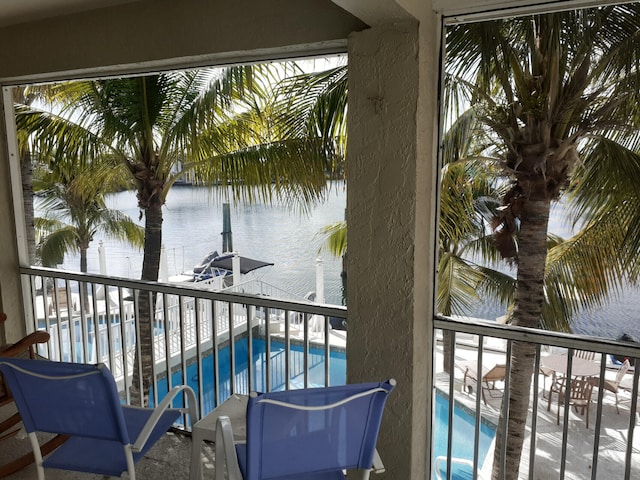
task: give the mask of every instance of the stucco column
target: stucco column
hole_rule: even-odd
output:
[[[387,470],[384,478],[403,479],[427,479],[431,419],[433,281],[434,275],[436,136],[438,73],[438,35],[434,16],[429,23],[409,21],[391,25],[381,25],[351,35],[349,39],[349,103],[347,176],[348,180],[347,215],[349,250],[347,269],[348,313],[347,380],[351,382],[380,380],[393,377],[399,383],[389,400],[377,446]]]
[[[25,326],[21,284],[19,272],[19,257],[17,245],[12,193],[13,189],[10,172],[10,161],[14,161],[15,149],[10,155],[8,145],[8,139],[6,134],[4,108],[5,104],[0,101],[0,132],[4,132],[0,136],[0,233],[0,272],[0,309],[8,315],[8,320],[3,330],[0,326],[0,345],[8,342],[12,343],[23,337],[25,333]],[[11,129],[12,140],[15,144],[15,135]],[[20,178],[13,184],[19,186]]]

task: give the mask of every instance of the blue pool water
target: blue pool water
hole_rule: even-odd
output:
[[[203,408],[202,416],[208,414],[218,402],[223,401],[231,395],[230,350],[228,346],[219,350],[218,357],[218,379],[214,374],[213,356],[209,355],[202,358]],[[475,418],[456,405],[454,413],[452,457],[473,460]],[[448,399],[440,392],[436,396],[434,432],[434,458],[447,455]],[[248,359],[248,338],[243,338],[234,343],[236,393],[249,394]],[[253,390],[266,391],[266,343],[264,339],[252,339],[252,366]],[[271,390],[284,389],[286,383],[284,363],[285,343],[272,340],[270,346]],[[309,369],[309,386],[313,387],[324,386],[325,358],[324,349],[310,348],[308,357]],[[304,352],[302,346],[291,344],[290,349],[290,384],[292,388],[302,388],[304,379]],[[331,350],[329,360],[329,385],[341,385],[346,383],[346,356],[344,352]],[[480,465],[484,459],[495,435],[495,430],[483,422],[480,429],[479,452]],[[452,479],[457,480],[473,479],[471,468],[463,465],[452,465]],[[198,393],[198,370],[196,362],[187,366],[186,383]],[[184,384],[183,371],[179,370],[171,375],[171,386]],[[168,390],[167,381],[165,377],[158,382],[158,394],[160,402]],[[442,477],[446,478],[446,464],[441,470]],[[214,385],[218,390],[218,401],[216,402]],[[153,400],[153,391],[150,396]]]
[[[219,402],[223,401],[231,395],[231,361],[230,349],[228,346],[218,351],[218,379],[215,378],[213,354],[202,358],[203,410],[202,415],[206,415],[217,405],[214,386],[217,385]],[[249,394],[248,359],[248,339],[244,338],[234,342],[235,393]],[[285,369],[285,346],[283,342],[272,340],[270,346],[270,374],[271,390],[283,390],[286,384]],[[266,391],[266,343],[264,339],[252,339],[252,389],[256,391]],[[325,350],[318,348],[309,348],[308,362],[309,366],[309,387],[325,386]],[[290,344],[290,388],[304,388],[304,353],[302,345]],[[344,352],[331,350],[329,360],[329,385],[342,385],[346,383],[346,356]],[[187,366],[186,382],[198,395],[198,370],[196,362]],[[173,373],[171,377],[171,386],[185,384],[182,369]],[[165,378],[158,381],[158,398],[160,402],[169,389]],[[149,397],[153,399],[153,391]]]
[[[452,457],[465,459],[473,461],[474,449],[475,417],[456,405],[454,411],[452,435]],[[447,398],[439,392],[436,395],[433,450],[434,458],[447,455],[448,429],[448,415],[449,403]],[[495,436],[495,429],[482,422],[480,427],[479,446],[478,452],[479,458],[480,467]],[[471,466],[452,464],[452,479],[457,480],[465,480],[473,478]],[[446,464],[440,469],[441,478],[446,478]]]

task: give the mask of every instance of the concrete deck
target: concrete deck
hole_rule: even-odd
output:
[[[619,415],[616,411],[614,394],[605,391],[603,397],[603,407],[598,450],[597,479],[624,479],[625,456],[629,440],[633,446],[631,458],[631,478],[640,478],[640,428],[637,415],[630,413],[630,395],[626,392],[619,392],[620,401]],[[558,401],[555,395],[548,410],[548,399],[543,396],[543,376],[539,375],[539,383],[534,470],[533,477],[529,477],[532,405],[528,420],[520,470],[520,479],[545,480],[552,478],[560,478],[560,462],[562,453],[563,437],[564,407],[560,411],[560,425],[557,424]],[[586,426],[585,416],[580,415],[571,406],[566,441],[566,461],[564,478],[568,480],[582,480],[591,478],[592,462],[597,422],[597,405],[598,391],[594,387],[588,430]],[[463,371],[455,367],[454,399],[475,412],[477,388],[470,394],[463,389]],[[505,362],[505,354],[498,351],[504,349],[502,342],[496,339],[485,340],[498,342],[494,345],[484,343],[483,365],[490,366]],[[497,425],[502,401],[501,396],[492,397],[486,394],[487,405],[481,402],[481,415]],[[436,351],[436,374],[436,387],[449,393],[449,375],[442,373],[442,348],[439,344]],[[456,365],[477,359],[476,347],[460,345],[456,347]],[[492,448],[487,455],[482,470],[482,479],[489,479],[493,457]],[[632,439],[627,438],[630,422],[637,426]],[[613,378],[616,372],[608,370],[606,378]],[[551,379],[547,379],[547,389]]]

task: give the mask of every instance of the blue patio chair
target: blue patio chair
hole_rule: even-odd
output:
[[[387,396],[395,386],[395,379],[386,382],[357,384],[342,386],[284,391],[250,395],[246,413],[247,441],[234,445],[232,427],[227,417],[220,416],[216,429],[216,480],[223,480],[226,465],[229,480],[298,479],[316,480],[345,479],[343,470],[362,469],[366,479],[373,465],[377,437]]]
[[[11,391],[32,445],[37,468],[38,480],[44,480],[44,468],[68,470],[120,477],[127,470],[130,480],[135,480],[135,464],[151,446],[155,444],[182,413],[189,413],[192,424],[198,419],[194,393],[189,387],[182,386],[172,389],[157,408],[153,409],[127,406],[122,405],[114,379],[110,371],[102,364],[92,365],[10,358],[0,360],[0,369]],[[36,432],[68,435],[69,439],[43,461]],[[187,408],[169,408],[173,400],[181,392],[185,392]]]

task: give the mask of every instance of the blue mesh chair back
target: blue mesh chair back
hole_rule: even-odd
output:
[[[0,366],[9,384],[21,414],[26,432],[36,431],[77,435],[118,441],[123,444],[131,444],[121,408],[113,408],[119,406],[120,400],[111,372],[102,364],[94,365],[12,359],[11,363],[17,368],[9,368],[4,365]]]
[[[358,384],[333,387],[284,391],[250,395],[247,411],[246,468],[241,445],[238,452],[241,468],[245,480],[280,478],[305,478],[303,474],[329,472],[339,473],[338,478],[344,478],[341,473],[342,469],[371,468],[384,407],[389,392],[394,388],[395,381]]]
[[[187,386],[176,387],[166,395],[161,404],[155,409],[131,407],[122,405],[114,379],[110,371],[102,364],[93,365],[11,358],[0,360],[0,369],[12,393],[33,447],[39,479],[44,479],[44,467],[117,476],[128,470],[131,479],[135,480],[134,465],[180,416],[182,410],[168,408],[175,397],[181,392],[185,393],[189,406],[188,412],[192,423],[198,420],[194,392]],[[69,439],[43,461],[37,441],[36,432],[44,432],[67,435]]]

